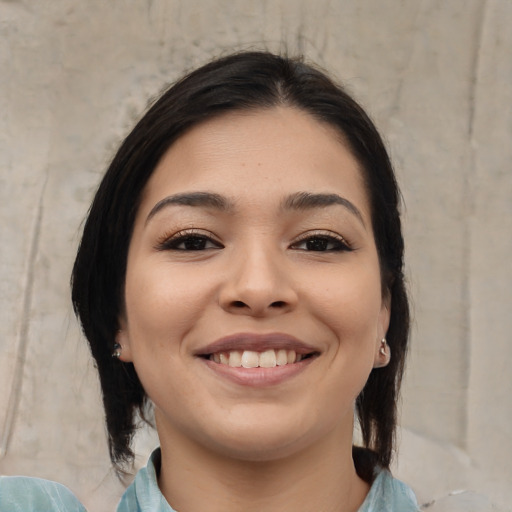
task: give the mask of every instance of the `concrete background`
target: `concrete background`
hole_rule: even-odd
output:
[[[0,0],[0,473],[34,475],[58,480],[70,486],[92,510],[112,510],[122,488],[110,471],[95,371],[71,311],[68,281],[82,221],[100,178],[115,148],[154,95],[183,72],[232,49],[268,48],[304,54],[336,75],[370,111],[389,145],[405,195],[408,272],[415,316],[411,354],[403,398],[402,443],[397,474],[414,486],[422,503],[435,500],[441,511],[449,493],[459,489],[473,490],[482,511],[493,503],[502,510],[511,510],[512,496],[512,374],[512,260],[512,2],[508,0],[259,0],[115,0],[107,3],[100,0]],[[156,441],[150,433],[142,432],[137,441],[140,464]]]

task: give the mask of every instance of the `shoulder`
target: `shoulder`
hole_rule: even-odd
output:
[[[493,504],[489,498],[484,495],[470,491],[455,491],[441,498],[436,499],[424,505],[425,510],[429,512],[464,512],[468,511],[477,512],[498,512],[505,511]]]
[[[37,478],[21,477],[5,477],[0,477],[0,512],[87,512],[84,507],[69,489],[62,485],[54,482]]]
[[[175,512],[160,491],[157,480],[157,475],[160,464],[160,448],[154,451],[149,460],[147,466],[139,470],[133,482],[125,492],[117,508],[117,512],[144,512],[148,511],[155,512]]]
[[[412,490],[404,483],[394,478],[389,471],[382,469],[377,474],[365,501],[358,512],[419,512],[419,509],[416,498]]]

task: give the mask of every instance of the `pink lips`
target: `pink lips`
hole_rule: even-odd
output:
[[[233,350],[252,350],[260,352],[265,350],[276,349],[294,350],[298,354],[308,354],[319,351],[317,349],[300,341],[296,338],[290,335],[282,333],[256,334],[252,333],[237,333],[219,339],[198,350],[196,356],[203,356],[219,352],[227,352]]]
[[[319,352],[316,348],[306,344],[294,337],[283,333],[258,334],[248,333],[237,333],[219,339],[198,350],[195,355],[214,373],[237,384],[252,387],[265,387],[277,385],[299,374],[315,360]],[[248,350],[259,352],[272,349],[277,350],[281,349],[292,350],[301,355],[311,354],[312,356],[295,363],[269,368],[259,367],[253,368],[233,367],[215,362],[206,357],[212,354],[237,350],[241,351]]]

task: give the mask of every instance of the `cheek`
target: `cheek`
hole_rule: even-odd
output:
[[[360,272],[349,272],[343,275],[324,276],[324,286],[316,286],[316,293],[311,296],[316,312],[333,331],[339,335],[340,343],[355,343],[360,344],[366,341],[373,343],[376,339],[370,334],[377,332],[377,327],[382,304],[380,289],[380,275],[374,272],[364,270]]]
[[[176,268],[158,262],[151,265],[134,265],[128,268],[125,294],[127,315],[132,341],[136,343],[140,340],[149,340],[153,343],[160,341],[179,343],[185,332],[189,330],[205,308],[205,303],[211,300],[212,285],[197,273],[191,272],[184,268]]]
[[[313,299],[316,319],[329,329],[335,341],[328,349],[331,360],[330,366],[331,370],[326,377],[329,381],[325,387],[333,391],[333,396],[345,396],[350,400],[354,400],[365,385],[374,364],[376,342],[379,336],[379,322],[382,305],[380,290],[380,273],[364,267],[358,272],[354,271],[336,279],[332,276],[322,289],[318,288],[318,295]]]

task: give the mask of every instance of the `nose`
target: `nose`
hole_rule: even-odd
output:
[[[271,316],[288,312],[294,309],[297,303],[297,294],[293,281],[293,276],[290,268],[286,263],[286,257],[276,252],[272,253],[261,249],[244,252],[238,255],[235,261],[231,260],[229,264],[220,294],[220,303],[222,308],[231,313],[259,317]]]

